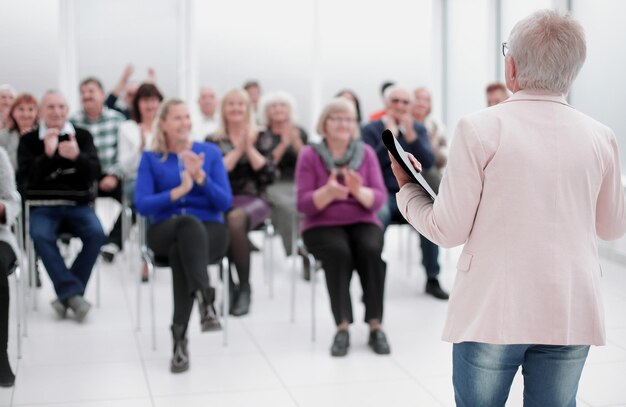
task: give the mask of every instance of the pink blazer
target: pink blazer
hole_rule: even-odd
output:
[[[597,239],[609,240],[618,238],[626,232],[626,214],[617,143],[612,130],[569,106],[563,97],[520,90],[504,103],[467,116],[459,122],[450,152],[449,163],[434,204],[415,184],[405,185],[397,195],[398,206],[403,215],[419,232],[444,248],[465,244],[457,265],[457,276],[450,299],[443,339],[450,342],[472,341],[495,344],[582,344],[601,345],[605,343],[604,313],[599,284],[602,273],[597,247]]]

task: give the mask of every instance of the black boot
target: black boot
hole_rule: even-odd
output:
[[[245,286],[240,286],[236,300],[231,310],[231,315],[238,316],[248,315],[251,301],[251,289],[249,285]]]
[[[174,343],[173,348],[173,354],[170,367],[170,371],[173,373],[180,373],[188,370],[189,368],[188,341],[186,335],[187,325],[172,324],[171,329]]]
[[[428,278],[425,291],[426,293],[431,295],[438,299],[444,300],[448,300],[449,294],[442,289],[437,278]]]
[[[15,376],[11,368],[11,367],[7,356],[5,352],[4,356],[0,357],[0,387],[13,387],[15,380]]]
[[[201,331],[203,332],[221,330],[221,326],[214,307],[215,291],[211,286],[207,288],[196,291],[196,296],[200,313]]]

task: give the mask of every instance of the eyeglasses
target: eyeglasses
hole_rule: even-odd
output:
[[[330,116],[329,115],[328,120],[338,124],[341,123],[347,124],[351,124],[355,122],[356,121],[354,118],[348,117]]]
[[[508,42],[502,42],[501,46],[501,50],[504,57],[506,57],[509,48],[508,47]]]
[[[409,105],[410,103],[410,101],[406,99],[392,98],[390,101],[395,104],[400,103],[404,104],[405,105]]]

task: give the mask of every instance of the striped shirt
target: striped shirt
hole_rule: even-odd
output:
[[[103,106],[101,116],[94,121],[89,120],[83,110],[76,112],[69,120],[76,126],[87,129],[92,135],[97,152],[103,174],[121,176],[121,171],[118,162],[118,129],[120,124],[126,120],[123,114]]]

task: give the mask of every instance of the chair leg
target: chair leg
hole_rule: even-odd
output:
[[[311,321],[312,325],[311,327],[312,337],[312,341],[315,342],[316,340],[316,279],[316,261],[313,255],[308,254],[311,270],[311,289],[312,305],[311,310],[312,308]]]
[[[101,276],[100,263],[99,258],[96,262],[95,266],[96,270],[96,307],[100,309],[101,301]]]
[[[153,263],[149,260],[147,255],[144,255],[144,259],[147,263],[149,279],[150,291],[150,307],[151,327],[152,349],[156,352],[156,327],[155,296],[154,292],[155,290],[154,267]]]
[[[220,269],[223,287],[223,303],[222,307],[223,313],[222,317],[223,321],[223,346],[227,347],[228,343],[228,323],[230,308],[229,310],[230,302],[230,294],[229,290],[230,284],[230,263],[227,256],[224,256],[222,259]]]
[[[269,259],[268,269],[269,277],[269,298],[272,299],[274,298],[274,270],[273,247],[272,243],[275,235],[275,231],[273,225],[270,224],[268,227],[268,246],[269,251],[268,255]]]
[[[38,308],[36,280],[36,261],[37,261],[35,252],[32,240],[29,236],[27,239],[27,253],[29,270],[30,280],[30,292],[32,296],[32,306],[34,311],[37,311]]]
[[[17,347],[18,359],[22,359],[22,334],[21,330],[22,326],[22,318],[21,305],[22,297],[20,284],[21,286],[21,267],[19,266],[14,270],[15,276],[15,287],[16,297],[15,301],[16,307],[16,313],[17,325],[16,329],[17,333]]]
[[[141,311],[141,277],[139,278],[135,278],[136,282],[136,331],[138,332],[140,331]],[[142,261],[141,255],[140,258],[140,265]]]

